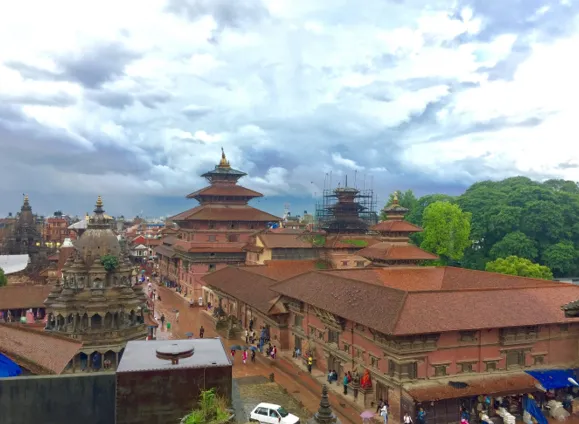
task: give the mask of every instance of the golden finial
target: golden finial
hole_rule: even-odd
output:
[[[29,198],[27,194],[25,194],[24,197],[24,202],[27,203],[29,202]]]
[[[225,155],[223,147],[221,148],[222,152],[221,159],[219,165],[219,167],[224,168],[229,168],[230,166],[229,161],[227,161],[226,155]]]
[[[392,203],[394,204],[398,204],[399,200],[398,195],[399,197],[399,193],[396,189],[396,191],[394,191],[393,195],[393,199]]]
[[[102,208],[103,206],[103,204],[101,196],[99,195],[97,199],[96,206],[98,208]]]

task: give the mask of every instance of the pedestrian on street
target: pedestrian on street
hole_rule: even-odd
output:
[[[346,395],[347,395],[348,383],[348,376],[346,375],[344,375],[343,382],[343,394]]]
[[[179,321],[179,310],[177,310],[175,314],[175,322],[178,323]]]
[[[249,332],[247,328],[245,330],[245,343],[248,344],[249,342]]]
[[[252,350],[251,353],[251,362],[255,362],[255,358],[256,354],[255,350]]]
[[[252,331],[253,329],[254,322],[252,317],[249,322],[249,330]]]
[[[204,331],[205,331],[203,326],[201,326],[199,332],[200,338],[203,338],[204,336]]]
[[[161,328],[165,327],[164,326],[165,321],[165,317],[164,314],[162,314],[160,319],[161,323]]]
[[[234,362],[235,352],[234,348],[233,350],[232,348],[231,351],[232,363]]]
[[[388,424],[388,408],[386,404],[384,403],[380,411],[380,415],[383,419],[384,420],[384,424]]]
[[[242,354],[243,365],[244,364],[246,364],[247,358],[247,350],[244,350]]]
[[[311,355],[311,353],[308,357],[307,363],[308,371],[311,375],[312,371],[313,359]]]

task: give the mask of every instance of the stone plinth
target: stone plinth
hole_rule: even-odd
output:
[[[341,422],[332,411],[330,403],[329,403],[327,386],[324,383],[322,390],[322,395],[318,412],[315,413],[313,417],[309,419],[306,423],[309,424],[341,424]]]

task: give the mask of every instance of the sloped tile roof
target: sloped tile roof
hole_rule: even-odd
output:
[[[174,243],[174,249],[190,253],[201,252],[233,252],[243,252],[243,248],[245,247],[246,243],[242,242],[230,242],[226,243],[212,242],[192,242],[180,240]]]
[[[215,184],[204,188],[190,194],[185,197],[190,198],[194,198],[198,196],[229,196],[252,197],[252,198],[259,197],[264,197],[261,193],[255,191],[244,187],[239,185],[235,185],[227,184],[219,185]]]
[[[66,337],[56,335],[31,329],[15,324],[0,324],[0,351],[20,365],[36,373],[61,374],[69,362],[78,352],[83,344]]]
[[[402,220],[395,220],[394,219],[380,222],[374,226],[370,227],[371,230],[381,232],[404,232],[411,233],[422,232],[423,229],[409,222]]]
[[[23,309],[44,307],[44,302],[53,287],[52,285],[38,285],[17,284],[0,287],[0,310],[13,309]]]
[[[291,233],[287,234],[281,233],[274,233],[269,232],[257,235],[262,242],[266,248],[312,248],[314,247],[311,241],[308,241],[306,237],[300,234]]]
[[[204,204],[188,210],[169,218],[169,220],[178,222],[181,221],[193,220],[216,221],[231,221],[264,222],[278,222],[282,219],[268,213],[252,207],[248,205],[236,205],[214,204]]]
[[[370,259],[387,261],[394,260],[433,260],[438,259],[438,256],[423,250],[418,247],[411,244],[401,243],[381,242],[365,248],[357,252],[358,255]]]
[[[274,260],[272,261],[267,261],[265,265],[250,266],[242,267],[245,271],[262,275],[277,281],[281,281],[307,272],[312,271],[317,269],[316,265],[318,261],[306,260]]]
[[[579,286],[543,280],[446,267],[433,268],[373,268],[309,272],[281,282],[272,287],[273,290],[387,334],[403,335],[433,333],[460,330],[538,325],[552,323],[579,322],[579,318],[566,318],[560,306],[579,298]],[[436,319],[424,319],[424,317],[436,317]],[[477,307],[472,307],[474,301]]]

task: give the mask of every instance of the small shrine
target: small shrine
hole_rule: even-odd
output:
[[[312,418],[311,418],[305,423],[310,424],[341,424],[341,422],[333,412],[330,405],[328,397],[328,390],[326,385],[324,384],[322,388],[322,394],[319,408]]]

